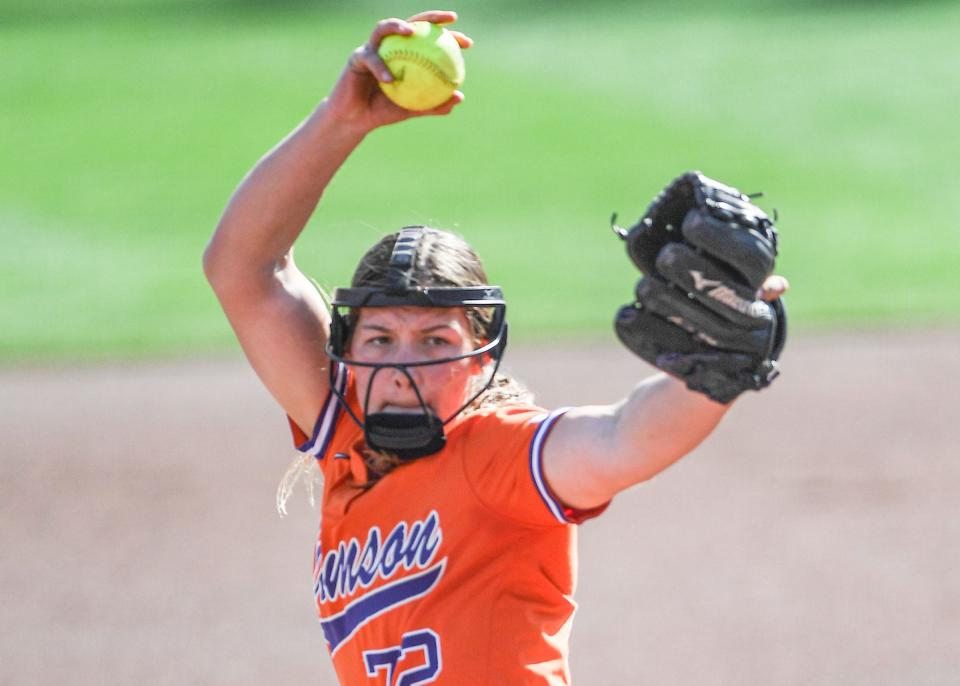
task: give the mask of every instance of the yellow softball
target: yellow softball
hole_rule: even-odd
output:
[[[390,100],[405,109],[417,111],[428,110],[443,104],[464,81],[465,67],[460,46],[452,34],[438,25],[423,21],[411,22],[415,32],[409,36],[389,35],[381,41],[378,53],[394,77],[394,81],[389,83],[379,82],[380,87]]]

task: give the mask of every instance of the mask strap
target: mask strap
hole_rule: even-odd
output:
[[[490,387],[494,380],[502,359],[502,355],[498,354],[494,358],[494,365],[490,375],[486,382],[481,386],[479,390],[475,393],[458,409],[446,419],[441,422],[446,425],[473,403],[478,397]]]
[[[412,387],[425,416],[428,418],[431,429],[433,426],[433,416],[423,398],[418,386],[406,366],[401,364],[377,366],[371,375],[365,395],[363,406],[363,411],[365,418],[370,416],[369,407],[370,398],[376,375],[384,369],[394,369],[399,371],[406,376]]]
[[[410,289],[410,276],[415,264],[425,226],[408,226],[399,231],[389,262],[388,284],[387,292],[393,294],[404,293]]]

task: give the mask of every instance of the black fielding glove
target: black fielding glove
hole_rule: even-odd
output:
[[[777,250],[777,232],[770,218],[737,189],[724,185],[695,171],[680,175],[655,197],[642,218],[629,230],[613,227],[625,241],[629,257],[644,275],[635,286],[635,302],[621,307],[616,316],[615,329],[619,339],[634,353],[664,371],[683,380],[688,388],[726,404],[746,390],[759,390],[768,386],[779,373],[777,361],[786,339],[786,312],[781,299],[768,303],[758,298],[762,284],[773,271]]]

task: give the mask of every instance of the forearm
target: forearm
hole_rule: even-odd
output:
[[[616,492],[656,475],[693,450],[713,431],[731,406],[717,403],[700,393],[690,391],[681,381],[665,374],[658,374],[639,384],[625,401],[618,406],[613,416],[610,452],[610,475]]]
[[[206,251],[204,261],[210,282],[248,281],[259,273],[266,276],[285,264],[291,248],[315,209],[325,189],[336,172],[364,137],[364,131],[330,116],[325,100],[303,123],[260,160],[244,179],[230,200]]]
[[[665,374],[658,374],[639,384],[626,399],[615,405],[578,407],[570,410],[556,426],[545,448],[544,467],[547,480],[556,495],[568,506],[584,509],[603,504],[618,493],[659,473],[691,451],[711,433],[729,408],[687,389],[682,382]]]

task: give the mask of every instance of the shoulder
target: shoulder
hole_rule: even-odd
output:
[[[457,430],[453,441],[467,481],[477,498],[490,509],[500,514],[529,524],[544,525],[569,522],[562,512],[563,508],[550,493],[542,474],[542,451],[547,437],[557,419],[565,412],[566,408],[551,411],[529,404],[518,404],[477,411],[466,417]]]
[[[468,415],[450,432],[452,439],[474,447],[479,444],[490,449],[483,451],[492,457],[494,455],[525,450],[538,431],[547,428],[554,420],[553,413],[541,407],[524,403],[476,410]]]
[[[549,411],[536,405],[525,403],[520,403],[496,407],[486,408],[474,411],[464,417],[459,428],[471,433],[478,432],[514,431],[537,426],[550,415]]]
[[[477,410],[464,417],[453,432],[458,442],[474,446],[470,454],[485,453],[489,459],[499,455],[521,452],[525,453],[547,437],[555,423],[569,408],[562,408],[551,411],[529,403],[519,403]],[[475,450],[478,444],[485,449]]]

